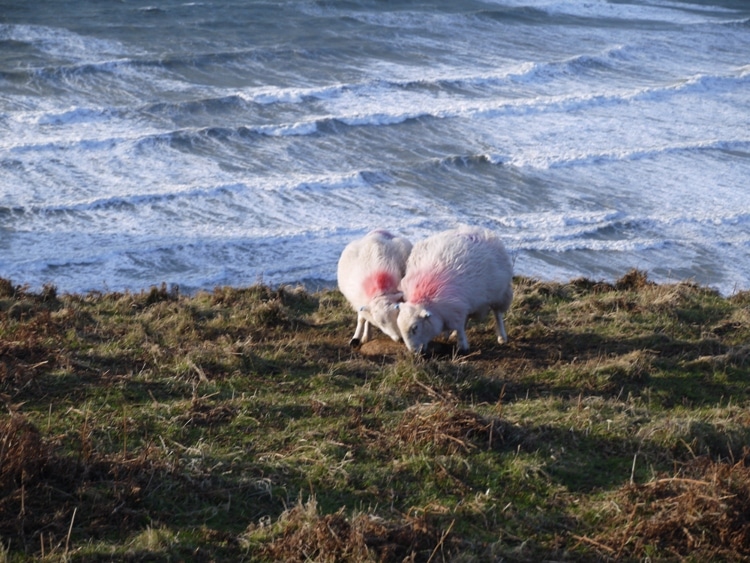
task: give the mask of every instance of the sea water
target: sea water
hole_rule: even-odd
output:
[[[750,289],[750,4],[737,0],[500,0],[196,1],[0,0],[0,276],[36,288],[53,283],[60,291],[139,290],[163,283],[179,285],[184,293],[224,285],[301,283],[313,287],[335,284],[336,263],[345,244],[375,228],[386,228],[414,240],[459,224],[481,225],[499,232],[512,254],[516,273],[555,281],[581,276],[610,281],[637,267],[657,281],[691,280],[728,293]]]

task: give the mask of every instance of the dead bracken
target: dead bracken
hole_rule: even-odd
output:
[[[608,532],[597,537],[596,542],[605,547],[603,554],[617,559],[638,557],[642,553],[655,550],[680,558],[692,557],[696,560],[741,560],[750,557],[750,462],[747,450],[742,460],[732,462],[727,460],[718,462],[704,456],[685,462],[675,475],[661,475],[643,484],[630,484],[623,487],[613,495],[612,500],[617,506],[615,513],[609,515]]]
[[[298,561],[355,562],[359,563],[377,561],[424,561],[430,558],[437,548],[453,552],[455,541],[446,541],[448,534],[437,529],[423,517],[404,517],[392,522],[364,514],[358,514],[351,518],[346,517],[343,508],[332,514],[320,515],[314,498],[304,503],[300,503],[283,513],[278,520],[282,532],[262,551],[273,561]]]

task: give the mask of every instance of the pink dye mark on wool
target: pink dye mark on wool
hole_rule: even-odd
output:
[[[421,272],[412,276],[408,281],[408,300],[413,303],[423,303],[435,300],[438,297],[442,297],[446,289],[446,276],[444,272]]]
[[[368,299],[381,295],[394,292],[397,290],[398,281],[396,279],[393,275],[386,271],[377,271],[365,278],[363,285],[364,291]]]

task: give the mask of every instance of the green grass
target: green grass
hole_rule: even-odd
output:
[[[348,347],[355,317],[338,291],[307,293],[296,288],[222,288],[188,297],[163,287],[137,294],[59,295],[51,285],[36,293],[0,279],[0,539],[0,561],[220,561],[451,561],[750,560],[750,408],[750,296],[744,292],[727,298],[694,284],[656,285],[634,270],[613,285],[581,279],[562,284],[516,278],[514,306],[506,319],[511,342],[498,346],[491,323],[470,325],[471,353],[458,356],[449,341],[436,341],[424,359],[382,336],[354,351]]]

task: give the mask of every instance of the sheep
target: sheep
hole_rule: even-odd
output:
[[[351,242],[345,247],[338,262],[337,275],[339,289],[357,313],[357,324],[355,332],[350,342],[350,346],[357,347],[371,338],[371,325],[374,325],[396,342],[401,339],[396,320],[398,313],[395,304],[401,300],[402,294],[398,289],[398,285],[405,272],[405,265],[412,247],[411,242],[404,238],[396,236],[385,230],[378,229],[370,232],[362,238]]]
[[[406,273],[400,284],[404,301],[399,306],[397,323],[405,344],[411,352],[423,353],[431,340],[442,333],[455,331],[459,349],[463,352],[470,350],[465,328],[469,317],[482,319],[491,309],[495,318],[498,343],[508,342],[502,315],[509,309],[513,297],[511,261],[501,240],[489,230],[464,226],[459,228],[438,233],[416,243],[407,262]]]

